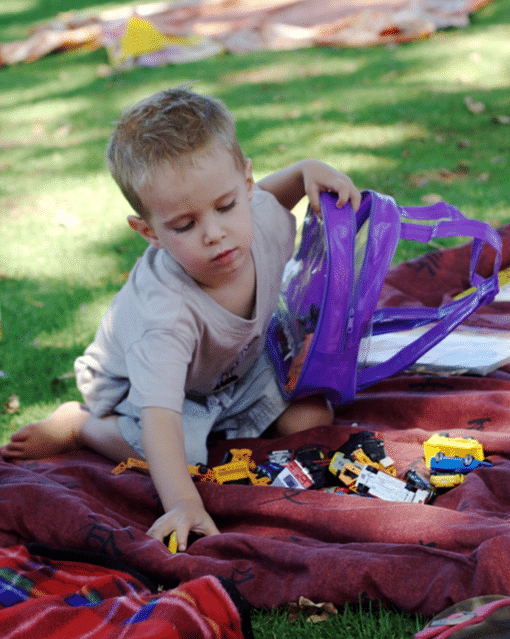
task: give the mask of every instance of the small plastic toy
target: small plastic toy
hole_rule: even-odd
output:
[[[444,473],[463,474],[471,472],[481,467],[491,467],[494,465],[489,461],[481,461],[475,458],[471,455],[467,455],[463,458],[459,457],[452,457],[446,456],[441,451],[430,459],[430,467],[432,473]]]
[[[188,467],[192,476],[198,477],[199,481],[204,482],[208,481],[220,484],[230,483],[245,484],[268,485],[271,481],[269,477],[264,475],[260,476],[257,472],[257,466],[251,457],[252,451],[248,449],[232,449],[225,454],[223,464],[204,470],[203,466]]]
[[[431,490],[431,485],[429,481],[423,477],[414,469],[410,469],[405,475],[405,480],[407,484],[415,486],[423,490]]]
[[[366,466],[361,472],[355,483],[355,489],[359,494],[372,496],[387,501],[410,502],[415,503],[427,503],[432,497],[431,491],[422,490],[382,471],[372,466]]]
[[[430,482],[433,487],[437,489],[446,489],[454,487],[460,484],[465,480],[466,476],[465,474],[432,474],[430,478]]]
[[[375,436],[375,433],[371,431],[363,431],[351,435],[346,443],[341,446],[338,450],[344,453],[347,457],[351,457],[353,452],[358,449],[361,448],[366,455],[374,462],[380,462],[386,455],[383,441]]]
[[[363,465],[371,465],[391,475],[396,476],[396,471],[395,467],[394,462],[390,457],[386,456],[382,458],[378,461],[373,460],[365,453],[363,449],[359,448],[359,449],[354,450],[351,456],[354,460]]]
[[[268,460],[270,463],[274,463],[282,465],[289,463],[292,459],[293,454],[291,449],[283,449],[279,450],[271,451],[268,455]]]
[[[343,452],[337,451],[332,457],[329,464],[328,469],[333,475],[334,477],[338,477],[345,464],[350,460],[345,456]]]
[[[273,486],[288,488],[303,489],[310,488],[313,484],[313,480],[308,472],[296,459],[288,463],[272,483]]]
[[[164,538],[163,542],[167,547],[169,551],[173,554],[177,554],[179,551],[177,542],[177,538],[176,531],[173,531],[171,534]],[[190,530],[188,537],[188,547],[201,536]]]
[[[354,489],[356,482],[364,467],[360,466],[357,462],[347,462],[343,467],[337,478],[339,482],[352,489]]]
[[[484,461],[484,454],[482,445],[475,438],[451,438],[446,435],[434,434],[423,444],[424,448],[424,455],[426,464],[430,469],[430,460],[438,453],[444,453],[445,456],[454,457],[459,457],[463,458],[467,455],[471,455],[475,460]]]
[[[265,476],[269,478],[271,483],[284,469],[284,465],[268,461],[258,465],[257,468],[257,473],[262,476]]]
[[[176,531],[173,531],[170,535],[169,537],[164,539],[164,542],[167,546],[169,550],[172,554],[176,554],[178,551],[178,549]]]
[[[129,458],[125,461],[121,462],[110,472],[115,475],[118,475],[129,469],[134,469],[142,471],[148,471],[148,467],[147,462],[133,458]]]

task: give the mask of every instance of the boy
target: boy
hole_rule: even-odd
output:
[[[287,405],[282,399],[264,349],[265,333],[278,297],[283,268],[294,250],[295,222],[289,211],[306,193],[314,209],[320,213],[319,194],[323,189],[338,193],[338,206],[350,199],[356,209],[361,196],[348,177],[319,162],[305,159],[254,184],[251,161],[245,158],[237,142],[233,118],[222,103],[182,88],[159,92],[128,111],[117,125],[108,147],[109,170],[137,214],[128,216],[129,225],[150,244],[108,309],[93,342],[76,362],[77,382],[87,404],[65,403],[46,419],[21,428],[1,451],[6,460],[42,457],[87,446],[117,462],[132,457],[146,460],[165,512],[147,532],[160,540],[175,529],[180,550],[185,549],[189,530],[206,535],[219,533],[188,474],[187,464],[207,463],[206,437],[213,431],[224,431],[227,437],[259,436],[273,421],[280,435],[332,422],[332,412],[322,397],[312,397]]]

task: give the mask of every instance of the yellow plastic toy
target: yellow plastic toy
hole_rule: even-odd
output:
[[[482,445],[478,441],[473,438],[462,438],[458,437],[452,438],[444,435],[434,434],[423,444],[424,448],[424,455],[426,464],[430,469],[430,461],[438,452],[442,452],[445,456],[452,457],[460,457],[464,458],[467,455],[471,455],[476,459],[480,461],[484,461],[484,454]]]
[[[434,488],[438,489],[442,489],[451,488],[460,484],[465,480],[466,476],[465,474],[432,474],[430,477],[430,483]]]

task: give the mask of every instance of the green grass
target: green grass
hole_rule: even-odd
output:
[[[63,401],[80,398],[70,374],[75,358],[92,339],[102,313],[145,246],[142,240],[131,232],[125,221],[129,208],[105,170],[104,151],[112,125],[122,109],[150,93],[170,85],[193,81],[196,89],[222,98],[236,115],[241,144],[253,163],[258,178],[307,155],[327,161],[349,174],[360,188],[370,188],[394,196],[400,204],[418,205],[434,194],[459,207],[466,215],[497,225],[510,222],[509,144],[510,125],[496,123],[499,116],[510,116],[510,0],[498,0],[477,13],[468,29],[443,31],[429,39],[394,48],[383,47],[364,50],[320,49],[221,56],[200,62],[153,69],[139,69],[104,77],[101,72],[108,60],[104,51],[54,54],[31,64],[0,69],[0,220],[2,235],[0,247],[0,293],[3,336],[0,342],[0,369],[8,376],[0,378],[0,407],[14,394],[20,399],[19,411],[0,413],[0,440],[5,441],[17,427],[46,415]],[[412,637],[420,620],[388,611],[361,612],[354,607],[343,609],[335,619],[320,625],[289,625],[281,612],[256,614],[257,637],[305,636],[310,637]],[[24,38],[29,27],[64,10],[88,8],[86,0],[7,0],[0,8],[0,42]],[[400,247],[396,259],[405,259],[425,250],[409,244]],[[478,115],[466,108],[466,97],[486,105]],[[97,8],[113,5],[97,2]]]
[[[359,604],[345,606],[327,620],[319,623],[313,623],[309,621],[303,615],[295,621],[289,621],[288,612],[285,608],[269,612],[264,610],[256,611],[252,614],[252,622],[254,629],[255,639],[409,639],[425,625],[426,619],[417,615],[389,610],[378,606],[367,606]]]

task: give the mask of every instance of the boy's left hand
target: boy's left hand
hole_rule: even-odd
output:
[[[321,215],[320,197],[320,193],[327,191],[338,194],[337,207],[341,207],[349,201],[354,211],[357,211],[361,202],[361,195],[350,178],[343,173],[326,164],[312,159],[303,161],[302,166],[302,171],[304,188],[314,212],[319,216]]]

